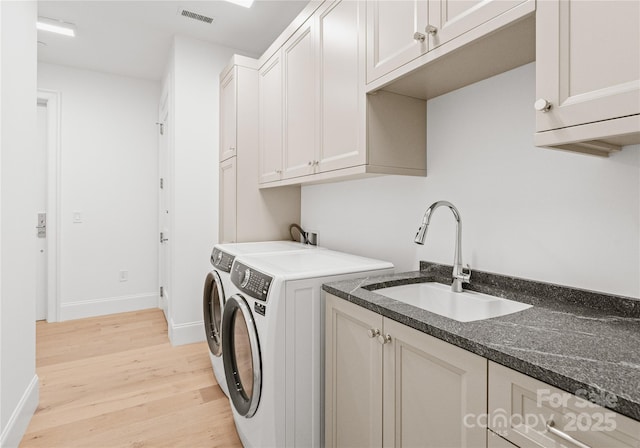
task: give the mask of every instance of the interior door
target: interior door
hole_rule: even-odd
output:
[[[159,239],[159,281],[160,293],[159,306],[163,311],[168,322],[170,302],[170,270],[169,266],[170,260],[170,243],[169,239],[170,227],[170,168],[169,145],[168,98],[168,93],[165,93],[161,102],[158,127],[159,131],[159,225],[160,232]]]
[[[48,298],[47,291],[47,249],[46,226],[47,192],[48,129],[47,110],[46,102],[39,102],[37,108],[37,124],[38,154],[36,160],[36,176],[33,177],[37,183],[36,190],[38,192],[37,201],[38,216],[33,218],[37,220],[37,228],[34,232],[36,239],[36,271],[35,275],[36,307],[36,320],[43,320],[47,319],[47,302]]]

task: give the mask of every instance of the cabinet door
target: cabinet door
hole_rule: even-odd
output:
[[[429,41],[429,51],[492,19],[527,0],[429,0],[428,13],[428,24],[436,28],[432,33],[427,33]]]
[[[282,50],[284,81],[284,142],[283,165],[283,178],[296,177],[313,173],[315,169],[316,140],[316,75],[313,27],[313,20],[309,19],[285,44]]]
[[[365,119],[364,69],[365,33],[365,3],[361,1],[340,0],[330,4],[317,14],[319,83],[319,120],[320,138],[318,156],[318,167],[320,172],[366,164]]]
[[[220,203],[219,208],[220,213],[219,220],[219,237],[220,243],[227,243],[236,242],[237,199],[236,194],[236,179],[237,175],[236,166],[236,157],[232,157],[220,163],[219,182],[220,187],[219,198]]]
[[[326,294],[326,307],[325,422],[326,435],[325,440],[326,447],[382,447],[382,346],[375,337],[369,337],[369,330],[382,329],[382,316],[334,296]]]
[[[537,111],[536,128],[538,132],[622,117],[640,113],[640,1],[614,1],[546,0],[537,3],[536,22],[536,84],[537,98],[545,100],[552,105],[548,112]]]
[[[367,2],[367,82],[370,82],[412,60],[427,51],[427,40],[423,41],[414,37],[415,32],[424,34],[427,20],[428,9],[426,0],[374,0]]]
[[[486,359],[389,319],[384,318],[384,333],[391,336],[390,343],[385,344],[384,354],[383,432],[385,446],[417,446],[439,448],[486,447],[486,428],[480,425],[468,425],[464,422],[476,420],[465,416],[479,417],[487,412],[487,363]]]
[[[236,67],[233,67],[228,74],[222,81],[220,87],[220,162],[236,155],[237,128],[236,127],[236,103]]]
[[[280,53],[278,52],[269,59],[259,71],[259,130],[260,140],[259,144],[260,166],[259,181],[263,183],[280,180],[282,171],[282,143],[283,123],[282,76],[282,69]]]

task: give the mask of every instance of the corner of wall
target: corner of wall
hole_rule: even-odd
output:
[[[179,324],[176,324],[171,317],[168,327],[168,335],[172,346],[176,346],[183,345],[205,341],[204,325],[203,321],[191,322]]]
[[[37,375],[34,376],[24,392],[18,404],[14,410],[5,427],[0,435],[0,448],[9,448],[18,447],[27,429],[31,419],[37,408],[39,401],[39,380]]]

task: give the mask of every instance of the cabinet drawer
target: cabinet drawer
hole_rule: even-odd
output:
[[[501,437],[497,435],[492,431],[487,429],[487,448],[517,448],[517,446],[509,442]]]
[[[580,397],[566,392],[497,364],[489,362],[489,428],[520,447],[549,447],[586,448],[640,447],[640,423],[590,402]],[[578,395],[587,397],[586,391],[576,391]],[[609,397],[597,397],[605,400]]]

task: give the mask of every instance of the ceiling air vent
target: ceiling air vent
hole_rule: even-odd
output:
[[[178,9],[178,14],[185,17],[203,22],[210,24],[212,23],[214,19],[210,17],[206,16],[187,10],[183,8]]]

